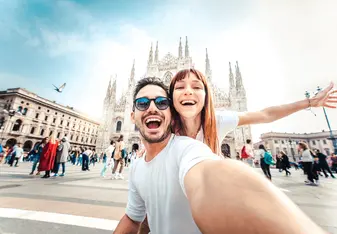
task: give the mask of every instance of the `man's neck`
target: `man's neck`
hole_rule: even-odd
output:
[[[143,143],[146,150],[146,154],[145,161],[148,162],[155,158],[166,146],[168,143],[171,137],[171,134],[169,134],[168,137],[161,142],[157,143],[149,143],[145,141],[142,141],[145,143]]]
[[[201,115],[199,114],[198,116],[191,118],[185,118],[181,117],[182,125],[182,126],[184,129],[187,136],[195,139],[200,129],[201,125]]]

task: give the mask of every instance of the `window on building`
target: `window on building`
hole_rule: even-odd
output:
[[[22,112],[22,108],[23,110],[22,106],[19,106],[17,110],[17,112]]]
[[[50,112],[50,110],[47,110],[47,112]]]
[[[53,118],[53,123],[57,122],[56,121],[56,118]]]
[[[281,142],[283,145],[285,143],[283,139]]]
[[[81,142],[84,142],[84,137],[82,137],[81,140]]]
[[[15,121],[12,131],[19,131],[21,127],[22,123],[22,120],[19,119]]]
[[[95,138],[94,144],[96,144],[96,140],[97,141]]]
[[[72,142],[73,138],[73,135],[71,135],[70,139]]]
[[[63,120],[61,120],[60,125],[63,125]]]
[[[48,119],[48,116],[45,116],[45,121],[49,120]]]
[[[76,137],[76,143],[79,139],[79,136]]]
[[[50,131],[49,136],[52,136],[53,132],[54,131]]]
[[[40,134],[40,136],[43,136],[44,134],[44,129],[41,129]]]
[[[38,119],[39,117],[39,113],[36,113],[35,118]]]
[[[64,117],[64,115],[61,116]]]
[[[68,121],[67,126],[68,128],[70,124],[70,123]]]
[[[291,153],[293,157],[295,155],[295,151],[294,148],[291,148]]]
[[[316,145],[316,141],[314,140],[312,140],[312,144],[315,145]]]
[[[324,138],[323,140],[323,144],[327,144],[327,142]]]
[[[39,111],[41,108],[42,107],[38,107]]]
[[[116,127],[116,132],[120,132],[122,127],[122,122],[120,121],[118,121]]]
[[[32,127],[30,133],[30,134],[34,134],[35,130],[35,127]]]
[[[88,138],[86,138],[86,143],[88,143]]]
[[[284,147],[283,150],[285,154],[288,154],[287,150],[288,149]]]
[[[93,140],[92,138],[90,141],[90,144],[92,144]]]
[[[26,109],[25,107],[22,111],[22,115],[26,115],[28,111],[27,107]]]
[[[279,147],[276,147],[276,154],[279,154],[280,152],[280,151]]]
[[[274,140],[274,143],[277,144],[279,142],[276,140]]]
[[[62,133],[58,132],[57,135],[58,140],[60,138],[60,134]]]

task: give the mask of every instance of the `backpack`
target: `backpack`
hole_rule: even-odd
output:
[[[274,160],[273,160],[272,156],[269,152],[265,152],[264,155],[264,161],[267,165],[271,165],[275,164]]]
[[[249,157],[249,156],[246,151],[246,146],[243,146],[242,150],[241,151],[241,158],[245,159]]]

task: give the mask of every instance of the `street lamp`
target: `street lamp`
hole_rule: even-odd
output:
[[[334,136],[332,132],[332,131],[328,117],[326,111],[325,107],[323,105],[323,110],[325,117],[329,130],[330,134],[330,138],[327,139],[332,140],[334,148],[334,153],[337,154],[337,140]],[[315,96],[322,90],[318,85],[317,87],[317,93],[316,91]],[[310,94],[307,90],[305,93],[306,98],[310,98]]]

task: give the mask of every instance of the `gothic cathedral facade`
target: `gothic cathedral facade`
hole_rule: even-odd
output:
[[[116,97],[116,90],[117,88],[116,79],[110,81],[104,101],[103,116],[98,136],[96,147],[97,152],[103,152],[108,147],[111,140],[115,140],[121,135],[123,135],[128,152],[131,150],[133,144],[141,144],[139,133],[135,125],[131,123],[130,115],[133,104],[133,99],[132,97],[136,82],[135,77],[135,61],[132,67],[130,76],[128,80],[128,87],[126,92],[119,98]],[[238,62],[235,65],[235,78],[231,66],[229,62],[229,92],[227,93],[222,89],[214,85],[212,81],[212,72],[207,50],[206,48],[205,71],[205,75],[210,85],[213,92],[213,98],[216,110],[229,110],[241,112],[247,111],[247,99]],[[159,59],[158,41],[153,54],[152,44],[148,58],[147,71],[145,77],[159,77],[168,85],[175,74],[182,69],[187,69],[193,66],[192,59],[189,53],[189,47],[187,37],[186,38],[184,49],[184,54],[181,39],[180,39],[178,51],[178,56],[168,53],[161,59]],[[221,143],[221,150],[223,154],[235,158],[236,153],[240,151],[246,139],[251,139],[251,129],[249,125],[237,128],[223,139],[218,139]]]

